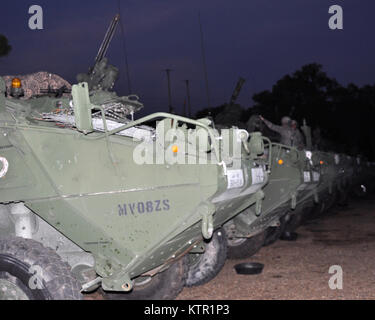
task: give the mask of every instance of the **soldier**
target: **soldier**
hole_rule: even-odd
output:
[[[22,87],[24,90],[24,95],[23,99],[28,99],[41,93],[41,89],[48,89],[49,87],[53,89],[58,89],[64,86],[68,89],[71,89],[71,85],[61,77],[57,75],[46,72],[39,72],[31,74],[26,75],[8,76],[3,77],[7,87],[8,96],[10,96],[10,90],[12,81],[15,77],[21,79]]]
[[[292,120],[290,123],[290,124],[292,131],[292,133],[291,140],[292,138],[291,145],[298,148],[299,149],[303,149],[305,146],[303,137],[301,132],[298,128],[298,123],[296,120]]]
[[[291,119],[290,118],[286,116],[281,119],[281,121],[282,125],[280,126],[276,125],[265,119],[261,116],[258,117],[266,124],[268,128],[280,134],[281,138],[280,143],[286,145],[291,146],[292,144],[292,138],[293,132],[290,126]]]

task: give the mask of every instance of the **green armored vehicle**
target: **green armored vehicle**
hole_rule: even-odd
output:
[[[73,100],[65,99],[38,98],[24,101],[2,97],[0,107],[1,186],[0,262],[12,256],[15,260],[1,270],[7,274],[17,265],[21,266],[20,273],[7,276],[0,282],[5,286],[13,286],[12,277],[28,277],[33,266],[38,266],[46,277],[40,279],[48,289],[49,281],[57,281],[70,292],[68,297],[59,289],[54,293],[47,290],[44,297],[61,298],[78,298],[81,287],[86,291],[92,290],[100,283],[105,291],[132,291],[136,298],[137,282],[141,288],[159,274],[170,280],[174,276],[175,288],[169,286],[169,282],[159,283],[157,291],[149,295],[139,288],[141,297],[149,298],[175,297],[183,284],[186,265],[182,257],[188,252],[202,255],[203,238],[210,239],[214,231],[235,215],[250,205],[261,201],[260,189],[268,179],[263,167],[257,164],[250,165],[243,159],[235,169],[220,158],[223,154],[217,135],[203,120],[195,121],[176,116],[160,113],[124,124],[106,119],[104,106],[108,93],[98,91],[94,95],[97,105],[91,104],[87,84],[73,85]],[[175,135],[180,131],[207,143],[205,152],[185,152],[183,148],[184,140]],[[261,145],[261,137],[253,135],[247,143],[248,135],[242,142],[249,150],[249,157],[256,161],[261,149],[254,154],[250,152],[252,145]],[[173,161],[159,164],[136,163],[152,156],[158,162],[157,150]],[[49,274],[50,263],[47,257],[51,254],[54,264],[63,266],[64,274]],[[38,113],[48,105],[60,105],[59,113]],[[162,119],[154,130],[142,124],[155,119]],[[91,118],[93,109],[101,110],[102,118]],[[128,99],[129,110],[140,102]],[[115,103],[126,103],[126,98],[119,98]],[[74,108],[73,116],[69,114],[71,103]],[[27,257],[36,250],[38,254],[34,257]],[[201,129],[187,129],[187,124]],[[160,144],[169,140],[159,151]],[[233,136],[237,134],[233,129],[229,131]],[[108,126],[118,126],[110,131]],[[182,160],[186,164],[179,164],[177,160]],[[25,295],[29,297],[31,293],[26,290]],[[171,135],[167,140],[164,133]],[[52,249],[44,249],[41,244]]]
[[[319,202],[316,205],[311,212],[305,213],[306,217],[304,218],[313,218],[318,217],[334,206],[337,202],[340,196],[339,192],[339,168],[340,156],[337,154],[319,151],[315,151],[314,154],[314,159],[318,166],[317,170],[320,170],[321,178],[320,184],[318,186],[317,190]]]
[[[143,106],[135,96],[119,97],[110,90],[116,78],[116,71],[101,56],[100,63],[78,79],[89,80],[73,86],[71,94],[66,90],[51,88],[30,99],[22,100],[22,84],[16,78],[11,89],[13,97],[7,96],[4,81],[0,78],[0,299],[81,299],[81,292],[90,292],[100,287],[110,298],[145,299],[173,299],[185,285],[196,285],[208,281],[218,272],[224,261],[212,261],[206,257],[221,257],[225,251],[225,232],[220,227],[250,205],[262,206],[262,189],[268,178],[263,158],[264,140],[262,136],[233,128],[219,132],[212,128],[208,119],[194,120],[164,113],[157,113],[134,121],[134,113]]]
[[[269,164],[268,169],[270,173],[269,179],[267,185],[263,188],[264,198],[261,208],[258,208],[254,205],[249,207],[225,225],[228,241],[228,257],[236,259],[239,258],[249,257],[256,253],[264,244],[272,242],[271,238],[277,239],[276,230],[280,225],[282,220],[289,210],[294,209],[297,203],[298,188],[303,184],[301,177],[300,154],[297,149],[283,145],[269,142],[266,146],[266,152],[269,158]]]
[[[315,152],[304,150],[299,150],[299,165],[301,169],[300,173],[301,175],[301,183],[296,192],[294,209],[291,209],[282,221],[281,229],[279,233],[283,232],[288,233],[293,232],[302,222],[305,215],[312,211],[315,206],[319,203],[318,187],[321,182],[321,172],[315,158]]]

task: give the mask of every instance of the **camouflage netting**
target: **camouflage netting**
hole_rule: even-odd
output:
[[[71,88],[71,84],[59,76],[58,75],[46,72],[38,72],[33,74],[23,75],[7,76],[3,76],[6,84],[8,96],[10,95],[10,90],[12,79],[16,78],[20,79],[22,83],[22,87],[24,90],[24,97],[21,99],[28,99],[35,95],[39,95],[41,89],[48,89],[49,87],[52,89],[58,89],[64,86],[70,90]]]

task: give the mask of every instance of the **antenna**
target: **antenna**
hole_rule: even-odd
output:
[[[207,98],[208,108],[210,108],[210,97],[209,90],[208,75],[207,71],[206,58],[204,42],[203,27],[202,29],[201,16],[199,12],[198,16],[199,24],[200,27],[201,43],[202,56],[203,66],[205,78],[206,86],[206,92]]]
[[[167,73],[168,87],[168,91],[169,107],[169,113],[174,113],[174,109],[172,105],[171,87],[171,83],[170,74],[172,70],[170,69],[165,69],[166,73]]]
[[[185,80],[186,86],[187,101],[188,111],[188,117],[191,118],[192,116],[191,111],[191,107],[190,90],[190,80]],[[186,108],[184,111],[186,117]]]
[[[113,38],[117,25],[119,21],[120,16],[117,14],[113,19],[107,31],[103,41],[100,47],[97,55],[95,59],[95,63],[97,64],[98,63],[105,57],[110,43]]]
[[[126,67],[126,71],[128,86],[128,90],[129,94],[132,94],[132,89],[130,75],[128,59],[127,50],[126,34],[125,33],[124,20],[122,19],[121,12],[121,2],[122,1],[118,0],[118,8],[120,24],[120,28],[122,36],[123,41],[123,45],[124,57]]]

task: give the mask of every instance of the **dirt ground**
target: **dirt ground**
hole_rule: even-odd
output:
[[[324,217],[308,223],[297,230],[298,238],[296,242],[279,241],[268,247],[264,247],[254,256],[250,259],[240,260],[228,260],[220,273],[214,280],[203,286],[192,288],[185,288],[182,293],[178,296],[178,300],[244,300],[255,299],[260,300],[283,299],[375,299],[375,198],[362,200],[352,200],[347,207],[337,207]],[[259,262],[265,265],[263,273],[259,275],[237,275],[233,266],[242,262]],[[343,272],[343,290],[331,290],[328,284],[330,277],[329,268],[334,265],[341,265]],[[103,299],[98,293],[84,297],[89,300]]]
[[[348,207],[338,207],[332,210],[330,214],[321,219],[313,221],[297,230],[299,236],[297,241],[293,242],[279,241],[272,245],[261,249],[259,253],[250,259],[244,260],[227,261],[221,273],[209,283],[201,287],[187,288],[179,295],[178,299],[196,300],[203,299],[211,299],[215,300],[228,299],[242,300],[246,299],[375,299],[375,198],[371,200],[352,200]],[[264,263],[265,267],[261,275],[237,275],[234,269],[235,264],[248,261]],[[330,290],[328,283],[331,276],[328,271],[331,265],[338,265],[342,267],[343,273],[343,290]]]

